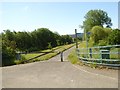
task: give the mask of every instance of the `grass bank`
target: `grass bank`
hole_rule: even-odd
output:
[[[74,46],[76,44],[68,44],[70,45],[65,45],[56,47],[52,49],[50,49],[44,50],[39,52],[41,53],[36,52],[38,53],[33,53],[23,54],[20,56],[25,58],[21,60],[15,60],[16,65],[17,64],[26,63],[31,62],[42,61],[47,60],[57,55],[61,52],[66,50]],[[35,57],[39,56],[40,56],[40,57],[30,60],[28,60]],[[43,53],[48,53],[46,54]],[[42,55],[43,54],[45,55]],[[26,62],[26,61],[27,61],[28,62]]]
[[[75,49],[69,54],[67,59],[73,64],[82,64],[79,60],[76,53]]]
[[[87,66],[91,68],[95,69],[99,68],[97,69],[107,69],[105,68],[109,69],[107,68],[109,67],[101,66],[96,65],[96,63],[87,64],[80,61],[78,58],[75,50],[74,50],[69,54],[68,59],[72,64],[83,66]]]
[[[81,60],[79,60],[76,53],[76,51],[74,50],[70,53],[70,55],[68,56],[68,59],[72,64],[80,64],[80,65],[85,65],[85,66],[88,66],[92,68],[99,68],[99,69],[108,68],[107,66],[97,65],[96,62],[90,64],[84,63]],[[99,49],[94,49],[94,48],[92,49],[93,53],[98,53],[98,54],[94,54],[92,56],[94,59],[99,59],[100,58],[100,54],[98,52],[99,52]],[[119,58],[119,55],[118,54],[115,55],[115,54],[110,54],[110,59],[118,59]],[[81,48],[86,48],[86,42],[84,41],[83,42],[80,42],[79,47],[81,49]],[[118,48],[117,49],[116,48],[112,48],[110,49],[110,52],[118,52],[119,51]],[[83,53],[86,53],[86,50],[84,49],[79,51]],[[82,54],[79,56],[84,57],[84,54]],[[89,46],[90,47],[90,46]],[[110,68],[110,67],[109,68]]]

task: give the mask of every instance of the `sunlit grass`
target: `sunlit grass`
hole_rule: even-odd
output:
[[[56,53],[51,53],[44,55],[36,59],[39,61],[47,60],[56,55],[58,54]]]
[[[19,64],[23,61],[28,60],[37,56],[42,55],[39,57],[31,60],[28,62],[42,61],[47,60],[55,56],[61,52],[68,49],[76,44],[70,44],[68,45],[58,46],[54,48],[40,51],[41,52],[43,53],[34,53],[22,54],[22,57],[24,57],[24,60],[15,60],[15,63],[18,64]],[[50,52],[44,55],[41,54],[45,53],[48,52]]]
[[[79,43],[79,48],[86,48],[86,41],[83,41]]]
[[[68,59],[72,64],[76,64],[80,62],[79,61],[77,57],[76,51],[74,50],[69,54]]]
[[[33,57],[35,57],[42,54],[43,53],[29,53],[27,54],[22,54],[22,56],[24,56],[27,60]]]
[[[86,49],[86,41],[84,41],[79,44],[80,53],[82,52],[82,53],[84,53],[84,54],[80,54],[81,57],[84,57],[85,59],[87,57],[89,58],[91,56],[89,55],[89,50]],[[119,59],[120,60],[120,55],[118,55],[117,53],[120,52],[120,48],[110,48],[109,52],[111,53],[109,54],[110,59]],[[92,53],[93,53],[92,56],[93,59],[101,59],[101,54],[100,51],[101,49],[100,48],[92,48]],[[88,46],[88,47],[91,48]],[[87,53],[88,53],[88,56]],[[89,45],[90,43],[88,45]],[[85,54],[86,53],[86,54]],[[115,53],[116,53],[116,54]]]

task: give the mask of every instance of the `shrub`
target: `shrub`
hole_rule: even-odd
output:
[[[111,34],[110,34],[108,38],[109,44],[115,45],[116,44],[120,44],[120,30],[118,29],[114,29],[116,30],[113,30]]]
[[[15,57],[14,58],[15,55],[15,51],[9,47],[3,46],[2,49],[2,66],[12,65],[16,63],[14,63]]]
[[[99,44],[97,45],[101,46],[105,46],[109,43],[108,42],[107,40],[99,40]]]

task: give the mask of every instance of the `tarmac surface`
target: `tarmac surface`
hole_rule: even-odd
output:
[[[63,54],[64,58],[64,62],[61,62],[60,58],[60,54],[52,58],[47,61],[43,61],[31,63],[18,65],[11,66],[5,67],[2,68],[2,88],[118,88],[118,70],[106,69],[95,69],[85,66],[80,66],[71,64],[67,59],[67,58],[69,54],[75,47],[73,47],[68,50],[66,50]]]

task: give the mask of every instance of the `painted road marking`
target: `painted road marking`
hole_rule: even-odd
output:
[[[93,73],[86,70],[80,68],[75,65],[73,65],[74,67],[84,72],[95,75],[100,76],[101,76],[115,80],[117,80],[117,79],[112,77],[100,74]]]

